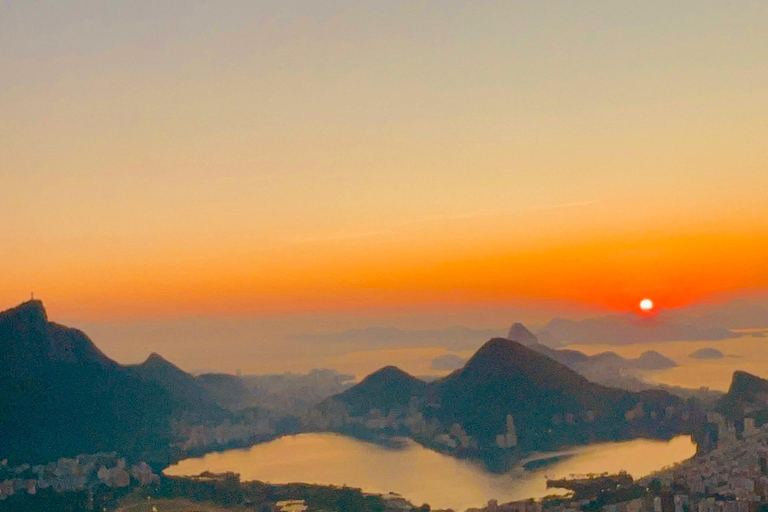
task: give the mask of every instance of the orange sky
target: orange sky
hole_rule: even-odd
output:
[[[17,272],[6,283],[8,291],[23,291],[30,273],[41,285],[35,288],[57,315],[84,319],[169,317],[193,315],[265,315],[326,312],[381,312],[383,316],[415,310],[431,313],[460,308],[496,307],[548,299],[582,302],[610,310],[633,310],[641,298],[650,297],[663,308],[684,306],[721,293],[768,286],[768,268],[764,263],[768,248],[768,231],[755,228],[729,232],[714,229],[677,233],[660,229],[612,234],[570,233],[533,240],[522,237],[514,227],[515,217],[462,220],[461,225],[441,226],[409,226],[397,232],[322,241],[303,241],[272,248],[244,250],[228,246],[196,250],[160,247],[157,254],[114,254],[108,259],[96,244],[82,249],[38,254],[35,260],[18,263],[35,269]],[[9,306],[20,296],[6,293]]]
[[[764,2],[614,2],[541,4],[521,2],[337,2],[231,2],[225,7],[195,1],[182,4],[28,1],[6,6],[0,19],[0,201],[4,206],[0,225],[0,303],[10,307],[36,292],[56,317],[92,320],[134,320],[201,315],[267,316],[305,314],[432,315],[460,310],[554,303],[609,310],[630,310],[646,295],[663,307],[677,307],[721,294],[768,288],[768,144],[768,101],[765,94],[768,8]]]

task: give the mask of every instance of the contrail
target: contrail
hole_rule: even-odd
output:
[[[375,230],[341,233],[293,238],[292,241],[302,243],[354,239],[363,238],[391,233],[405,227],[428,223],[484,217],[490,217],[503,215],[521,211],[536,210],[546,210],[572,208],[588,206],[599,203],[595,200],[589,201],[583,201],[524,207],[511,210],[482,211],[460,214],[449,214],[426,217],[424,218],[398,222]]]

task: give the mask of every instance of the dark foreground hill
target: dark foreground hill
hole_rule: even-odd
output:
[[[465,366],[443,379],[430,383],[422,382],[396,368],[389,367],[373,374],[351,389],[327,401],[320,409],[326,412],[336,410],[330,403],[343,406],[349,416],[346,421],[351,425],[365,425],[370,428],[410,435],[428,444],[441,445],[448,451],[475,452],[480,456],[499,451],[514,452],[520,454],[536,450],[552,450],[563,446],[598,441],[610,441],[640,437],[668,437],[682,430],[682,400],[663,391],[632,392],[603,386],[591,382],[566,366],[524,345],[507,339],[495,338],[483,345]]]
[[[743,371],[736,371],[733,375],[731,384],[728,393],[722,397],[716,405],[716,409],[731,420],[739,420],[745,417],[757,417],[759,425],[768,421],[768,381]]]
[[[168,445],[169,439],[169,414],[173,407],[172,398],[156,384],[143,381],[99,351],[87,336],[80,331],[49,322],[43,304],[38,301],[30,301],[0,314],[0,449],[0,457],[27,462],[48,460],[80,453],[117,450],[126,454],[134,454]]]
[[[564,444],[588,442],[592,439],[613,440],[632,435],[632,428],[628,428],[627,413],[642,403],[642,419],[649,419],[652,412],[662,418],[667,406],[681,405],[679,400],[664,392],[633,393],[595,384],[564,365],[518,343],[504,339],[491,339],[463,367],[435,385],[434,391],[439,407],[434,409],[434,415],[446,424],[458,423],[481,444],[493,444],[498,434],[503,434],[508,415],[512,416],[519,445],[527,449],[553,448]]]
[[[132,374],[145,382],[158,385],[167,393],[171,400],[174,416],[200,420],[211,419],[221,419],[226,414],[219,406],[215,397],[200,380],[185,372],[158,354],[153,353],[141,364],[127,367]]]
[[[409,405],[411,398],[424,396],[427,389],[427,383],[414,377],[394,366],[387,366],[371,374],[358,384],[335,397],[346,405],[350,413],[354,415],[363,415],[376,408],[386,414],[394,408],[398,408]]]

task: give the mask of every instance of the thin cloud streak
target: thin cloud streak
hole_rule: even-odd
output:
[[[297,243],[306,243],[356,239],[388,234],[395,232],[401,229],[417,225],[456,220],[463,220],[475,218],[499,216],[512,213],[518,213],[524,211],[534,211],[549,210],[584,207],[596,204],[600,201],[590,200],[528,207],[511,210],[495,211],[483,211],[461,214],[432,216],[420,219],[395,223],[388,227],[375,230],[302,237],[296,237],[291,240]]]

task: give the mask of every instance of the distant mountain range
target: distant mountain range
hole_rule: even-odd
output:
[[[594,382],[601,383],[611,383],[620,387],[624,387],[619,384],[626,379],[633,389],[637,387],[638,381],[633,374],[638,372],[669,369],[677,366],[676,362],[660,353],[655,351],[646,351],[637,358],[631,359],[625,358],[611,351],[599,353],[591,356],[576,350],[561,348],[553,348],[539,342],[537,337],[521,323],[514,323],[509,332],[508,338],[532,349],[556,361],[565,365]],[[447,354],[433,361],[433,369],[452,370],[461,368],[467,361],[454,354]],[[654,386],[649,385],[644,387],[649,388]]]
[[[560,343],[564,345],[571,344],[629,344],[646,342],[716,340],[731,338],[740,336],[726,328],[708,325],[704,326],[683,322],[681,318],[661,312],[657,315],[645,317],[632,313],[586,319],[578,321],[559,318],[552,319],[536,335],[550,341],[546,344]]]
[[[669,312],[669,316],[675,321],[703,326],[720,326],[730,329],[768,329],[768,297],[738,298],[725,303],[703,304],[690,306]]]
[[[593,383],[566,366],[520,343],[505,338],[494,338],[484,344],[462,368],[432,383],[423,382],[394,367],[383,368],[347,391],[331,398],[319,406],[320,412],[338,411],[339,405],[348,416],[347,423],[353,426],[361,421],[373,429],[390,428],[429,444],[441,444],[444,449],[458,453],[473,453],[486,459],[538,450],[553,450],[566,445],[624,439],[639,436],[669,436],[683,428],[679,413],[684,406],[682,400],[663,391],[630,392]]]
[[[768,300],[755,300],[740,299],[723,304],[694,306],[672,310],[661,310],[649,315],[626,313],[579,320],[555,318],[534,332],[538,343],[555,349],[570,344],[613,344],[620,345],[650,342],[716,340],[738,337],[743,334],[731,329],[752,328],[768,328]],[[292,339],[305,342],[342,343],[358,345],[367,349],[401,347],[443,347],[449,350],[475,350],[484,340],[505,335],[501,329],[474,329],[461,326],[455,326],[443,329],[425,330],[407,330],[394,327],[372,327],[333,333],[295,335]],[[528,329],[516,322],[505,337],[516,340],[529,346],[533,341],[525,338]]]

